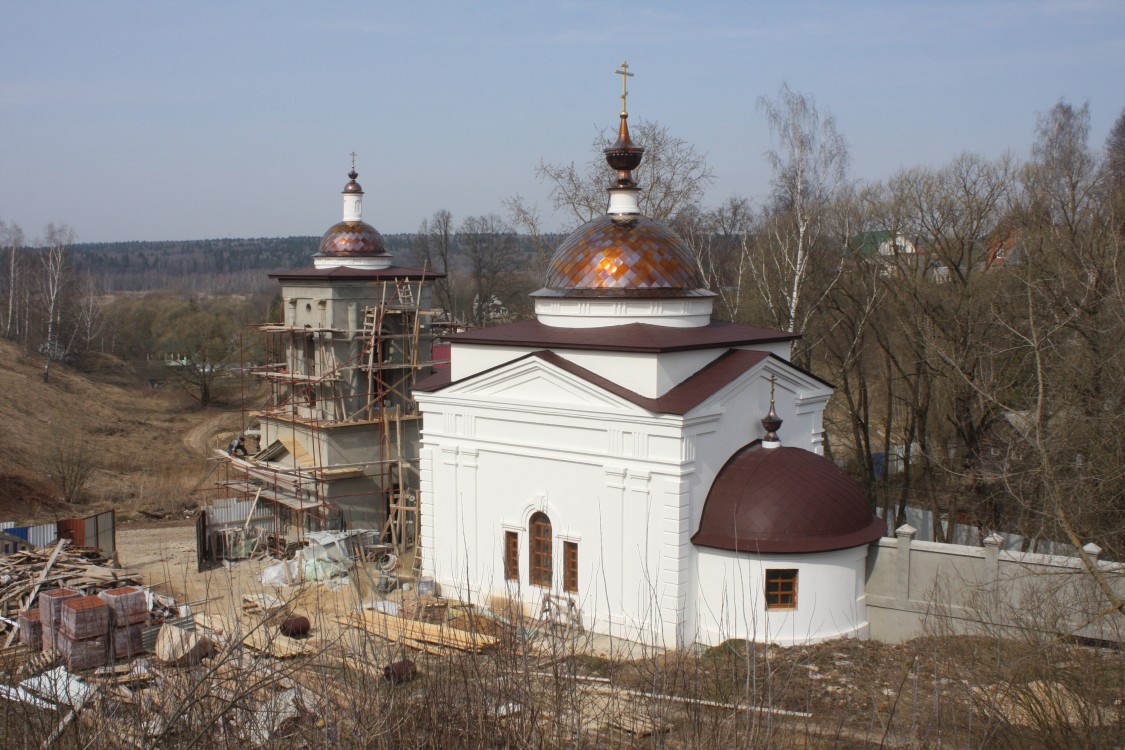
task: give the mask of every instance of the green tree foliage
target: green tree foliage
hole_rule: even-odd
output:
[[[184,390],[198,400],[203,407],[214,399],[216,385],[229,374],[228,369],[236,359],[238,348],[238,328],[228,311],[221,309],[202,309],[192,300],[167,312],[156,322],[161,335],[157,345],[168,359],[170,370],[175,374]]]

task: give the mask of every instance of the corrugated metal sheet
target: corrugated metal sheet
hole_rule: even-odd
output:
[[[5,522],[0,522],[0,530],[6,530],[14,527],[16,522],[7,521],[3,521]]]
[[[97,525],[96,540],[96,546],[103,551],[104,555],[111,556],[116,550],[115,539],[115,511],[111,510],[94,516]]]
[[[26,541],[34,547],[40,547],[52,544],[57,540],[57,528],[55,523],[50,523],[32,526],[10,526],[4,529],[6,533],[16,536]]]
[[[229,498],[216,501],[205,507],[209,527],[222,526],[232,524],[244,524],[254,502],[253,499],[243,500]],[[273,514],[272,509],[262,503],[258,503],[251,520],[252,525],[258,526],[257,521],[269,521],[272,526]]]
[[[59,538],[65,538],[70,540],[76,546],[84,546],[85,536],[85,524],[83,519],[63,519],[58,522],[58,534]]]
[[[189,631],[195,631],[196,627],[193,615],[190,614],[182,617],[170,618],[165,620],[163,624],[156,624],[145,627],[142,632],[142,641],[145,651],[150,652],[155,652],[155,644],[160,631],[164,624],[171,625]]]
[[[42,547],[54,544],[58,538],[58,531],[56,523],[50,523],[29,527],[29,531],[28,542],[37,547]]]

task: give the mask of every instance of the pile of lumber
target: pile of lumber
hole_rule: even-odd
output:
[[[496,646],[499,642],[498,638],[480,633],[461,630],[448,626],[407,619],[369,610],[362,610],[335,619],[341,624],[360,629],[384,639],[417,650],[435,654],[446,653],[450,650],[479,653]]]
[[[21,551],[0,557],[0,612],[10,617],[20,610],[36,608],[38,595],[42,591],[63,587],[74,589],[84,594],[91,595],[124,585],[143,583],[143,576],[110,567],[110,561],[98,551],[87,548],[67,548],[68,540],[61,540],[53,546]],[[0,634],[7,627],[0,621]]]

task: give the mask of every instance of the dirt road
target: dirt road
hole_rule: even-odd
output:
[[[182,439],[185,447],[188,451],[201,458],[211,458],[215,448],[222,448],[239,429],[241,416],[238,411],[230,411],[218,413],[202,421],[185,432]]]

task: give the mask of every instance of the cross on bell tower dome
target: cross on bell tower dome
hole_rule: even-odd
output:
[[[347,174],[349,180],[342,191],[343,203],[342,220],[329,228],[320,241],[318,254],[314,256],[314,264],[316,268],[350,267],[366,269],[382,269],[390,266],[394,258],[386,252],[383,238],[375,228],[362,220],[362,199],[364,192],[357,180],[358,174],[355,168],[356,153],[352,152],[352,169]]]

